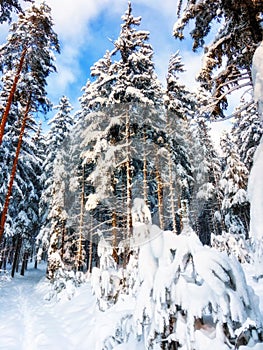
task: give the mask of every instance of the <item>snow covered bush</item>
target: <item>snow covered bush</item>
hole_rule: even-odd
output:
[[[187,218],[184,218],[184,227],[180,236],[170,231],[163,231],[155,225],[134,220],[134,231],[142,230],[143,235],[148,231],[148,239],[142,241],[137,254],[133,255],[130,264],[124,269],[119,269],[115,266],[109,265],[111,253],[108,246],[108,256],[101,254],[103,270],[94,270],[93,287],[98,286],[96,296],[106,302],[107,308],[106,312],[119,311],[119,322],[115,322],[115,330],[103,340],[102,349],[113,349],[116,344],[127,344],[133,339],[146,349],[162,349],[207,350],[213,347],[220,350],[237,348],[241,345],[247,344],[252,345],[263,340],[262,322],[258,307],[258,299],[251,288],[247,285],[244,273],[241,266],[236,257],[207,246],[203,246],[195,232],[189,226]],[[124,289],[121,280],[121,276],[131,276]],[[111,280],[113,276],[119,276],[117,287]],[[126,273],[126,269],[134,272]]]
[[[121,281],[123,280],[122,275],[122,269],[118,270],[116,263],[113,257],[113,249],[107,241],[101,236],[98,246],[98,251],[97,251],[100,261],[100,268],[94,267],[92,270],[91,281],[91,285],[94,293],[97,299],[98,305],[100,310],[104,311],[107,309],[117,301],[117,297],[120,289]]]
[[[46,301],[47,300],[55,299],[56,301],[65,300],[70,300],[75,294],[77,286],[78,288],[82,283],[86,282],[86,278],[83,272],[78,271],[76,272],[72,271],[68,271],[60,267],[55,271],[53,279],[50,284],[50,289],[48,293],[45,297]]]
[[[228,255],[232,254],[238,259],[240,263],[250,262],[253,260],[252,256],[252,252],[251,248],[246,239],[244,235],[239,233],[238,234],[230,233],[223,231],[221,235],[217,235],[211,234],[211,246],[216,249],[223,252],[227,252]]]
[[[140,287],[137,296],[137,303],[134,313],[134,322],[136,326],[136,334],[144,337],[147,349],[156,348],[156,344],[163,343],[162,348],[168,348],[172,344],[176,347],[181,346],[183,350],[197,349],[204,350],[203,343],[212,345],[217,342],[221,342],[222,349],[232,347],[236,343],[237,337],[236,333],[249,319],[254,321],[253,333],[254,341],[262,339],[261,320],[257,308],[257,299],[252,290],[246,283],[245,277],[242,269],[236,258],[230,257],[225,253],[202,245],[194,231],[186,224],[182,233],[178,236],[168,231],[164,232],[154,240],[144,245],[140,251],[139,256]]]

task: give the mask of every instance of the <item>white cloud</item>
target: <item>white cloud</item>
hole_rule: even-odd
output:
[[[63,43],[71,42],[74,43],[74,46],[80,46],[84,39],[87,31],[87,26],[90,19],[97,15],[100,10],[109,0],[88,0],[90,1],[82,0],[63,0],[63,3],[57,0],[47,0],[48,5],[52,8],[52,17],[54,21],[55,25],[55,29]]]
[[[57,100],[62,94],[66,94],[70,90],[72,85],[80,83],[80,89],[82,83],[89,77],[84,77],[84,69],[80,59],[84,51],[89,55],[88,49],[90,45],[94,51],[99,51],[101,38],[96,38],[98,33],[94,33],[93,29],[90,25],[91,21],[98,20],[98,24],[103,19],[101,31],[105,32],[105,28],[109,34],[109,23],[112,23],[112,17],[116,22],[116,26],[112,30],[112,36],[116,34],[116,27],[118,33],[121,22],[121,16],[127,8],[127,0],[65,0],[61,1],[55,0],[46,0],[47,4],[51,7],[54,24],[54,29],[58,35],[61,45],[61,54],[57,56],[57,67],[58,73],[50,76],[48,80],[49,84],[49,94],[53,100]],[[134,16],[142,16],[142,24],[141,29],[145,29],[150,31],[150,43],[152,43],[155,51],[154,59],[158,76],[164,84],[170,55],[178,49],[179,43],[172,36],[172,29],[176,16],[176,3],[172,0],[163,0],[161,4],[159,0],[133,0],[132,4]],[[184,84],[193,83],[193,76],[197,73],[199,62],[199,57],[189,52],[185,55],[182,50],[183,61],[188,68],[187,72],[184,76]],[[107,34],[105,34],[105,44],[107,40]],[[37,0],[38,4],[44,0]],[[119,17],[119,23],[115,20]],[[105,11],[107,16],[105,21]],[[86,66],[85,71],[89,71]],[[179,45],[185,45],[184,42]],[[96,39],[98,41],[95,46]]]
[[[101,10],[111,1],[109,0],[63,0],[63,3],[57,0],[47,0],[46,3],[50,6],[52,11],[51,14],[54,24],[54,29],[57,34],[61,44],[61,54],[57,56],[57,74],[53,74],[49,79],[50,93],[58,98],[60,96],[65,92],[70,84],[72,84],[78,80],[81,74],[81,69],[79,61],[80,54],[87,39],[92,40],[89,31],[89,22],[98,15]],[[37,0],[38,4],[43,1]]]
[[[195,90],[195,89],[198,85],[197,81],[196,83],[196,78],[201,68],[202,54],[202,53],[198,54],[191,51],[185,50],[181,51],[180,52],[180,53],[182,57],[182,61],[185,67],[186,71],[186,72],[182,73],[182,77],[184,84],[190,88],[191,90]]]

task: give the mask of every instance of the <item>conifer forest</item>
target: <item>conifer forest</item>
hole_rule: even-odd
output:
[[[0,48],[0,350],[70,349],[75,350],[134,350],[149,349],[192,350],[263,349],[263,125],[263,2],[259,0],[183,0],[174,1],[174,51],[168,62],[162,62],[166,69],[165,82],[161,82],[156,72],[150,32],[143,29],[148,26],[130,1],[119,21],[118,39],[108,40],[108,49],[90,68],[90,75],[79,94],[79,109],[74,109],[69,97],[64,95],[55,103],[49,99],[49,76],[57,74],[56,58],[62,50],[48,2],[29,0],[0,0],[0,26],[8,26],[8,35]],[[194,89],[181,79],[181,74],[188,69],[180,54],[180,43],[184,40],[191,42],[193,53],[202,52],[203,58]],[[222,133],[219,146],[215,144],[210,123],[219,123],[230,120],[228,129]],[[41,126],[46,115],[50,116],[47,129]]]

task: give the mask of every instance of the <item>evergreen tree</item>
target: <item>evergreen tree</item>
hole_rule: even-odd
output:
[[[263,6],[261,1],[248,0],[239,2],[218,0],[212,2],[208,0],[199,0],[197,1],[187,0],[185,9],[181,12],[182,1],[179,2],[178,9],[179,18],[174,27],[174,36],[183,40],[185,27],[192,19],[195,20],[194,28],[191,32],[193,43],[193,50],[197,50],[200,46],[204,48],[205,57],[203,67],[200,73],[199,78],[205,88],[213,92],[213,101],[211,107],[212,114],[216,117],[223,116],[223,110],[227,108],[227,95],[234,90],[249,85],[251,89],[251,70],[252,58],[257,46],[262,41],[262,30],[260,22],[263,14]],[[205,46],[205,38],[211,31],[213,21],[219,22],[219,29],[211,44]]]
[[[237,109],[235,113],[235,120],[232,129],[233,141],[237,148],[237,151],[240,157],[240,159],[245,165],[250,172],[253,164],[253,159],[255,151],[260,142],[262,134],[262,124],[255,104],[253,103],[249,106],[247,106],[246,102],[243,102]]]
[[[88,166],[88,180],[95,189],[89,194],[86,207],[89,211],[93,210],[98,221],[117,221],[112,217],[113,207],[123,208],[123,198],[126,198],[127,214],[122,211],[118,214],[118,225],[125,220],[127,229],[131,230],[131,198],[135,192],[139,190],[134,183],[138,184],[139,171],[142,175],[143,163],[136,154],[142,146],[144,134],[148,140],[153,138],[157,144],[158,133],[163,121],[158,116],[154,108],[160,107],[162,95],[161,87],[154,72],[154,66],[152,61],[153,51],[148,43],[149,33],[135,28],[140,25],[141,18],[135,18],[132,14],[131,4],[122,18],[123,22],[119,37],[114,43],[115,48],[109,52],[91,68],[91,75],[97,79],[93,82],[87,82],[81,101],[82,109],[79,122],[85,125],[80,124],[79,129],[84,128],[84,148],[83,155],[84,161]],[[119,60],[112,62],[112,55],[119,55]]]
[[[51,224],[51,218],[50,213],[53,209],[52,206],[55,199],[56,193],[60,188],[63,181],[62,175],[60,181],[57,186],[54,180],[55,176],[59,176],[55,172],[54,168],[57,157],[62,155],[65,156],[66,139],[69,135],[74,123],[71,113],[73,108],[70,103],[67,97],[63,96],[57,106],[53,107],[53,109],[58,111],[49,122],[50,128],[46,136],[45,149],[46,147],[46,157],[43,164],[44,171],[41,177],[41,179],[43,190],[40,201],[41,232],[39,234],[37,240],[37,244],[39,252],[39,259],[44,251],[46,251],[49,244],[50,236],[54,230],[50,227],[57,224]],[[65,223],[67,219],[63,218],[59,219],[63,224],[58,224],[63,226],[62,230],[66,231]],[[66,210],[61,202],[62,210]],[[60,159],[61,166],[64,166],[62,160]],[[55,168],[59,171],[59,167]]]
[[[212,142],[209,128],[205,119],[201,117],[199,117],[194,128],[194,148],[192,163],[194,169],[193,174],[195,181],[195,185],[193,197],[190,210],[193,210],[193,218],[194,224],[202,242],[208,244],[210,243],[210,239],[211,233],[221,233],[222,225],[221,208],[222,194],[219,186],[219,182],[221,173],[221,162]]]
[[[51,72],[55,71],[53,51],[59,52],[59,46],[57,37],[52,28],[53,24],[50,13],[51,9],[44,3],[37,7],[34,5],[23,14],[19,14],[18,20],[11,25],[6,44],[2,45],[0,49],[0,67],[4,77],[3,81],[5,90],[10,89],[1,121],[0,136],[0,144],[2,141],[5,127],[12,103],[19,102],[24,109],[28,102],[30,106],[29,111],[40,111],[47,112],[50,107],[50,103],[47,99],[46,84],[46,79]],[[5,87],[5,76],[13,77],[13,82],[11,86],[8,80],[8,88]]]
[[[0,24],[7,21],[10,22],[11,20],[11,16],[12,12],[23,12],[19,1],[17,0],[2,0],[0,4]],[[33,0],[22,0],[25,2],[33,2]]]
[[[7,125],[8,117],[12,108],[16,108],[19,111],[16,113],[17,121],[20,126],[20,130],[6,195],[1,216],[0,238],[2,238],[11,195],[24,135],[28,132],[28,125],[30,118],[30,112],[47,111],[50,104],[46,97],[46,79],[50,72],[55,70],[53,62],[53,50],[58,51],[59,49],[56,35],[51,28],[53,24],[50,15],[50,9],[47,5],[43,4],[37,8],[34,5],[23,14],[20,14],[18,21],[12,24],[8,38],[7,43],[1,47],[1,68],[3,71],[3,89],[4,93],[8,92],[8,96],[1,121],[0,139],[2,141],[5,129]],[[14,77],[13,83],[9,83],[13,73]]]
[[[240,159],[235,146],[227,133],[221,138],[221,146],[224,153],[225,161],[225,166],[220,183],[223,191],[222,212],[223,212],[226,229],[231,233],[238,234],[242,234],[246,237],[248,236],[249,226],[249,204],[246,192],[248,176],[248,171],[246,167]]]
[[[166,182],[168,182],[166,197],[171,199],[165,201],[165,206],[168,210],[167,215],[171,215],[173,231],[178,231],[178,225],[180,232],[181,228],[176,221],[175,208],[180,211],[181,202],[185,200],[189,203],[191,195],[192,179],[192,171],[190,146],[191,132],[189,128],[191,118],[193,117],[195,108],[194,95],[179,81],[179,75],[184,69],[180,55],[177,53],[171,56],[168,68],[166,94],[165,98],[166,116],[166,122],[167,144],[167,155],[164,159],[163,169],[162,172]],[[165,177],[165,172],[169,174],[169,178]],[[161,149],[159,153],[163,153]]]
[[[12,192],[12,197],[10,197],[9,206],[6,218],[5,235],[5,250],[13,249],[14,245],[16,246],[18,261],[13,261],[13,269],[23,256],[27,259],[33,253],[34,241],[39,229],[38,205],[41,192],[40,176],[42,160],[38,143],[35,140],[35,135],[27,134],[25,135],[17,165],[16,176],[14,180]],[[15,156],[16,147],[20,131],[19,132],[20,125],[16,122],[10,126],[8,125],[3,144],[0,148],[0,161],[2,165],[3,163],[1,177],[1,193],[0,198],[1,208],[1,212],[3,212],[13,159]],[[33,133],[36,128],[34,121],[29,119],[29,127]]]

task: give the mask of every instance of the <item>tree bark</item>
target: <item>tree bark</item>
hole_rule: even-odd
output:
[[[116,201],[116,197],[117,193],[116,188],[116,183],[114,179],[112,180],[113,194],[113,199],[114,201],[112,213],[112,243],[113,251],[112,255],[116,263],[118,263],[117,244],[117,218]]]
[[[80,217],[79,228],[78,245],[76,261],[76,270],[78,271],[82,271],[83,269],[83,232],[84,216],[85,196],[85,169],[83,166],[82,179],[81,197],[80,200]]]
[[[22,244],[22,237],[19,235],[17,238],[16,246],[15,251],[14,257],[12,265],[11,277],[13,278],[15,274],[16,270],[17,272],[17,267],[18,265],[20,252]]]
[[[172,160],[171,147],[169,147],[168,154],[168,160],[169,176],[170,202],[171,210],[172,222],[173,232],[176,233],[177,233],[176,223],[176,219],[175,200],[175,191],[173,177]]]
[[[146,140],[147,142],[146,133],[146,129],[144,126],[143,133],[143,187],[144,201],[147,206],[148,204],[148,193],[147,176],[147,162],[146,145]]]
[[[61,224],[61,247],[60,252],[61,260],[63,261],[64,256],[65,252],[65,231],[66,229],[65,224],[65,220],[63,220]]]
[[[6,259],[6,239],[4,239],[3,242],[1,249],[0,256],[1,256],[0,261],[0,270],[2,270],[2,267],[4,270],[3,266],[4,267]]]
[[[126,138],[127,148],[126,153],[127,151],[126,172],[126,180],[127,200],[127,239],[130,239],[132,234],[132,180],[131,159],[131,149],[130,144],[131,140],[130,133],[130,123],[129,108],[126,112]]]
[[[28,254],[28,252],[24,252],[23,257],[21,269],[20,275],[23,276],[24,276],[26,268],[27,268]]]
[[[22,122],[16,152],[11,172],[7,193],[5,199],[3,210],[1,215],[0,226],[0,243],[1,243],[4,231],[5,221],[6,223],[7,214],[13,186],[14,180],[16,173],[19,156],[22,144],[24,134],[28,117],[28,114],[30,109],[31,97],[30,97],[27,104]]]
[[[17,85],[23,66],[25,58],[27,52],[27,48],[24,48],[24,49],[22,52],[19,64],[17,70],[12,87],[10,91],[5,109],[1,120],[0,129],[0,146],[2,143],[2,141],[4,133],[4,129],[6,124],[14,96],[14,95],[16,91]]]
[[[157,191],[158,204],[159,222],[161,230],[164,230],[164,215],[163,196],[163,184],[161,176],[159,169],[158,155],[156,149],[155,169],[156,167],[155,175],[156,173]]]
[[[173,167],[172,152],[172,148],[171,144],[172,140],[172,130],[169,111],[167,111],[166,114],[166,124],[168,132],[169,137],[168,150],[168,162],[169,190],[170,204],[170,208],[172,220],[172,224],[173,232],[177,234],[176,217],[175,196],[175,186],[173,176]],[[178,200],[179,198],[179,194],[178,196]]]

